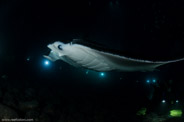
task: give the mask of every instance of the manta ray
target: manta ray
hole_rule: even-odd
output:
[[[143,71],[152,71],[156,69],[158,67],[162,65],[174,62],[176,62],[184,60],[184,58],[175,60],[167,61],[154,61],[137,59],[124,56],[104,51],[101,51],[93,48],[89,46],[84,46],[86,45],[71,42],[69,43],[65,43],[58,41],[57,41],[52,44],[47,45],[51,50],[48,56],[44,55],[44,57],[52,61],[61,60],[71,65],[76,67],[80,67],[84,68],[101,72],[112,71],[122,71],[126,72]]]

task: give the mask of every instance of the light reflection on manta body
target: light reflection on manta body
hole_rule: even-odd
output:
[[[184,60],[184,58],[182,59],[175,60],[169,61],[152,61],[135,59],[122,56],[116,54],[112,54],[108,52],[100,51],[84,45],[80,44],[67,43],[67,44],[58,41],[51,44],[48,45],[48,46],[51,50],[50,54],[47,56],[44,55],[44,57],[52,61],[61,60],[70,64],[76,67],[81,67],[93,70],[102,72],[109,71],[114,71],[112,70],[128,72],[141,71],[152,71],[156,68],[162,65],[170,63],[179,61]]]

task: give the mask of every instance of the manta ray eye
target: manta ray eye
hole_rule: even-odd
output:
[[[58,45],[58,49],[63,50],[62,47],[62,45]]]

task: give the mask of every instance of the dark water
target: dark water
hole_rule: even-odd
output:
[[[105,72],[103,76],[98,72],[73,67],[61,61],[52,63],[48,66],[44,65],[44,58],[41,56],[48,53],[47,45],[56,41],[69,40],[76,38],[87,40],[92,40],[95,44],[99,43],[105,46],[103,47],[121,51],[127,56],[141,59],[154,60],[172,60],[184,57],[184,34],[183,1],[130,1],[126,0],[122,1],[114,0],[110,1],[71,1],[73,0],[65,1],[34,1],[12,0],[8,1],[2,0],[0,4],[0,79],[0,122],[3,119],[33,119],[34,121],[51,122],[112,122],[133,121],[138,122],[146,121],[150,122],[155,121],[169,121],[176,122],[183,121],[183,116],[174,118],[170,116],[170,110],[177,109],[183,110],[184,97],[183,96],[183,71],[184,63],[183,61],[159,67],[159,71],[149,72],[135,72],[131,73],[119,72]],[[141,108],[146,108],[146,115],[136,115]],[[167,101],[162,104],[162,100]],[[180,101],[177,104],[176,100]],[[156,82],[153,82],[154,78]]]

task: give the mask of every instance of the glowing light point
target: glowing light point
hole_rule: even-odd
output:
[[[150,83],[150,80],[145,81],[148,83]]]
[[[102,71],[100,74],[101,77],[104,77],[105,75]]]
[[[50,63],[47,61],[45,61],[45,64],[48,65]]]
[[[156,80],[154,79],[151,81],[154,83],[156,83]]]
[[[48,60],[45,60],[44,63],[44,65],[48,66],[50,63]]]
[[[162,99],[162,103],[165,103],[167,101],[163,100]]]
[[[176,100],[176,103],[180,102],[178,101],[180,100]]]

